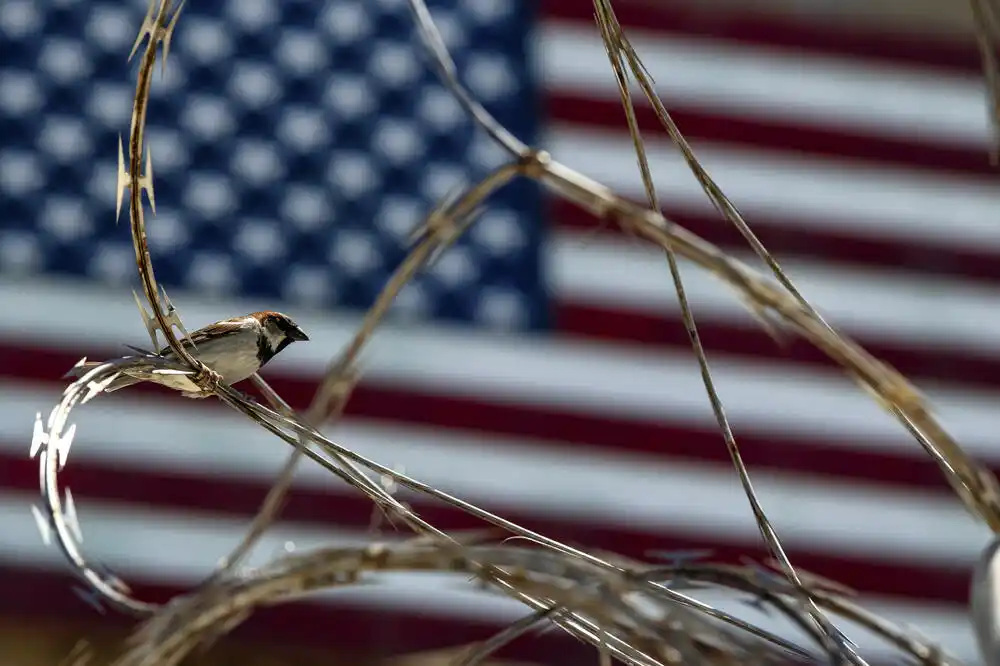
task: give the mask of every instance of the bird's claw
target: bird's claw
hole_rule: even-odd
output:
[[[210,394],[214,393],[222,381],[221,375],[204,365],[201,370],[194,376],[192,380],[199,388],[203,393]]]

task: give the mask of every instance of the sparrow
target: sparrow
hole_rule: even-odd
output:
[[[225,384],[231,385],[247,379],[293,342],[310,340],[301,328],[285,314],[272,311],[262,311],[217,322],[199,329],[180,341],[183,347],[194,357],[219,374]],[[151,381],[181,392],[185,398],[205,398],[212,394],[201,390],[189,375],[163,374],[150,378],[148,374],[141,378],[129,375],[124,371],[103,390],[108,393],[145,381]],[[80,375],[101,363],[87,362],[75,368],[73,374]],[[178,360],[170,347],[166,346],[156,355],[173,360]]]

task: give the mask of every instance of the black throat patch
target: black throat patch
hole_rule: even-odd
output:
[[[287,345],[288,341],[284,340],[279,344],[277,349],[271,347],[270,343],[267,337],[262,335],[259,341],[258,346],[257,358],[258,358],[260,367],[262,367],[268,363],[271,359]]]
[[[290,335],[290,331],[298,331],[294,324],[284,316],[277,313],[266,312],[268,313],[256,313],[262,327],[261,333],[258,343],[257,357],[261,368],[275,356],[297,339],[294,335]],[[280,336],[280,341],[274,344],[273,336],[267,332],[277,332]]]

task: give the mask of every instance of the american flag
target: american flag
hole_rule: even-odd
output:
[[[727,562],[765,554],[703,392],[662,255],[523,182],[500,192],[470,234],[400,296],[393,319],[364,357],[365,378],[332,436],[360,452],[558,539],[641,557],[655,550],[708,549]],[[1000,468],[996,434],[1000,315],[1000,190],[988,164],[989,122],[973,39],[961,44],[734,13],[695,13],[676,4],[617,1],[618,15],[698,155],[808,298],[833,322],[925,389],[945,423],[971,453]],[[158,213],[147,218],[157,273],[190,328],[260,308],[288,311],[313,338],[284,352],[263,374],[294,406],[306,406],[327,360],[337,352],[406,250],[408,233],[440,196],[485,174],[502,159],[434,78],[419,50],[405,0],[198,0],[184,9],[164,76],[155,75],[149,136]],[[108,358],[146,340],[130,291],[136,282],[128,225],[115,222],[116,143],[129,126],[136,62],[125,63],[147,1],[4,0],[0,8],[0,489],[0,611],[49,617],[88,616],[57,549],[43,545],[28,507],[37,501],[37,469],[27,457],[33,414],[49,412],[65,382],[59,377],[81,357]],[[963,658],[978,661],[965,612],[970,567],[989,534],[960,507],[930,460],[896,423],[803,341],[777,346],[726,289],[689,264],[682,270],[721,393],[762,500],[797,565],[855,588],[874,611],[916,627]],[[161,391],[140,387],[95,400],[77,413],[77,437],[64,479],[76,498],[87,554],[158,598],[199,580],[237,541],[288,451],[278,441],[213,401],[187,401]],[[431,8],[467,86],[511,131],[627,196],[642,199],[641,183],[610,68],[586,0],[436,0]],[[420,575],[269,611],[252,624],[261,635],[395,653],[480,639],[524,610],[453,580]],[[306,463],[283,518],[259,549],[259,555],[368,536],[371,503]],[[653,172],[667,212],[695,232],[743,257],[748,248],[716,214],[646,106],[639,105]],[[414,508],[444,529],[476,526],[468,518],[419,498]],[[526,642],[527,654],[557,664],[581,654],[546,638]],[[866,656],[889,657],[889,648],[857,635]]]

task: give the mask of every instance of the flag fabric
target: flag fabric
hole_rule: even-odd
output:
[[[500,191],[469,234],[399,296],[392,320],[363,358],[364,379],[332,437],[360,452],[553,537],[634,556],[672,549],[708,549],[725,562],[765,553],[709,408],[662,254],[522,182]],[[1000,190],[988,160],[990,129],[974,43],[956,44],[738,14],[721,15],[621,0],[617,12],[665,102],[705,165],[800,288],[834,324],[914,380],[967,451],[1000,469],[995,431],[1000,319]],[[324,369],[406,252],[409,233],[436,199],[483,176],[503,159],[436,81],[419,51],[405,0],[334,0],[328,3],[200,0],[185,7],[164,73],[154,77],[149,132],[157,210],[147,220],[155,268],[190,329],[262,307],[291,313],[312,338],[283,352],[262,374],[296,407],[306,406]],[[58,549],[43,545],[29,507],[38,501],[36,465],[27,456],[33,416],[50,410],[77,359],[119,356],[146,336],[129,292],[137,284],[128,224],[115,221],[116,141],[128,131],[137,58],[125,63],[147,3],[6,0],[0,8],[0,455],[0,601],[5,611],[50,616],[93,614],[76,595]],[[775,344],[724,286],[686,262],[681,269],[723,401],[763,503],[796,565],[853,587],[870,607],[976,661],[965,613],[970,567],[989,534],[962,509],[928,456],[869,397],[802,341]],[[74,493],[88,556],[159,597],[198,581],[236,543],[288,451],[283,444],[214,401],[188,401],[155,388],[138,387],[96,400],[74,413],[77,436],[62,480]],[[438,0],[432,10],[468,87],[513,133],[632,199],[643,200],[641,181],[612,75],[587,1]],[[398,652],[484,638],[524,610],[448,577],[407,576],[265,613],[252,624],[264,635]],[[310,464],[303,465],[288,508],[254,560],[330,541],[352,543],[371,536],[371,503]],[[737,232],[716,215],[647,106],[638,106],[659,197],[670,216],[739,257],[750,257]],[[426,519],[448,530],[478,524],[431,501],[406,496]],[[556,664],[578,655],[548,636],[525,642],[527,653]],[[865,654],[888,657],[890,648],[857,634]]]

